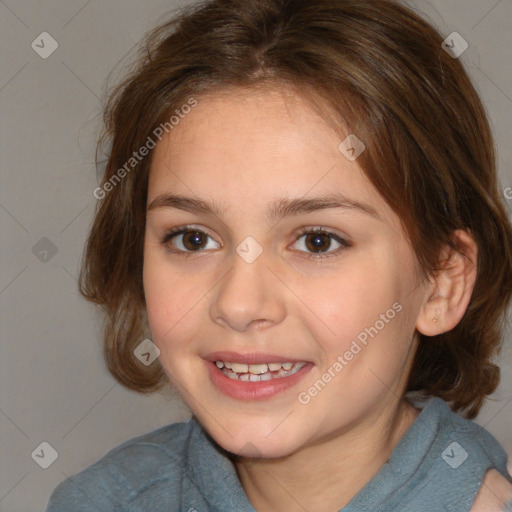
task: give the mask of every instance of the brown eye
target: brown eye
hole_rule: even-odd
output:
[[[161,241],[163,245],[167,246],[171,252],[180,253],[185,253],[200,252],[206,249],[210,249],[213,247],[208,247],[208,239],[214,240],[202,230],[186,227],[181,228],[177,228],[167,233]]]
[[[313,252],[322,252],[329,249],[331,245],[331,237],[324,233],[311,233],[307,234],[305,239],[306,241],[305,246],[306,244],[307,249]]]
[[[183,245],[187,250],[191,250],[200,249],[204,247],[206,243],[206,237],[204,233],[198,232],[188,232],[183,235]]]
[[[297,238],[298,248],[300,252],[304,252],[306,256],[312,259],[319,259],[327,257],[335,256],[341,251],[351,246],[351,244],[337,235],[326,231],[322,229],[317,228],[315,229],[304,229]],[[335,245],[334,250],[330,250],[333,245],[333,241]]]

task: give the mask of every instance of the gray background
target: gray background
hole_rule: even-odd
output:
[[[91,193],[98,183],[94,162],[95,142],[101,123],[101,104],[108,74],[114,67],[113,81],[133,55],[135,43],[167,13],[180,3],[170,0],[88,0],[6,0],[0,2],[1,73],[0,90],[3,183],[0,210],[3,243],[0,279],[0,296],[2,303],[2,341],[0,363],[0,511],[13,512],[44,510],[51,491],[65,477],[86,467],[123,440],[189,416],[188,410],[171,391],[145,396],[124,389],[106,372],[101,353],[101,320],[94,306],[82,299],[77,292],[78,265],[93,215],[96,200]],[[470,45],[462,57],[488,109],[497,140],[502,190],[511,187],[512,79],[510,52],[512,45],[512,0],[438,0],[414,3],[446,36],[456,30]],[[497,437],[512,455],[512,350],[509,342],[501,357],[503,380],[493,402],[488,402],[476,420]],[[30,45],[45,30],[58,42],[58,48],[47,60],[40,57]],[[58,459],[44,470],[30,456],[42,442],[48,442],[58,453]],[[507,208],[512,211],[512,199],[507,199]]]

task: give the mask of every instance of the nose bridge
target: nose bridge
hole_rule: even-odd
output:
[[[233,329],[243,331],[253,322],[257,324],[278,322],[282,319],[284,308],[278,288],[275,277],[267,267],[269,253],[262,248],[253,237],[247,237],[237,246],[230,259],[231,268],[222,280],[214,296],[211,306],[210,314],[213,321],[229,325]],[[274,280],[274,285],[269,281]]]

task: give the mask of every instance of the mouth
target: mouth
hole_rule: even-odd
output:
[[[225,375],[230,379],[245,382],[257,382],[283,378],[293,375],[302,369],[306,364],[306,362],[294,362],[272,363],[251,364],[230,362],[218,360],[214,363],[221,371]]]
[[[313,368],[314,364],[307,361],[290,358],[286,356],[280,356],[264,354],[239,354],[231,352],[218,352],[205,357],[210,376],[210,380],[217,389],[227,396],[241,400],[257,400],[271,397],[293,387]]]

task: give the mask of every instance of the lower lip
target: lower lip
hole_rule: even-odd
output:
[[[222,373],[213,362],[206,361],[210,375],[210,379],[219,390],[226,395],[239,400],[256,400],[268,398],[289,389],[297,384],[313,367],[313,363],[307,363],[298,371],[291,376],[272,379],[266,381],[250,382],[231,379]]]

